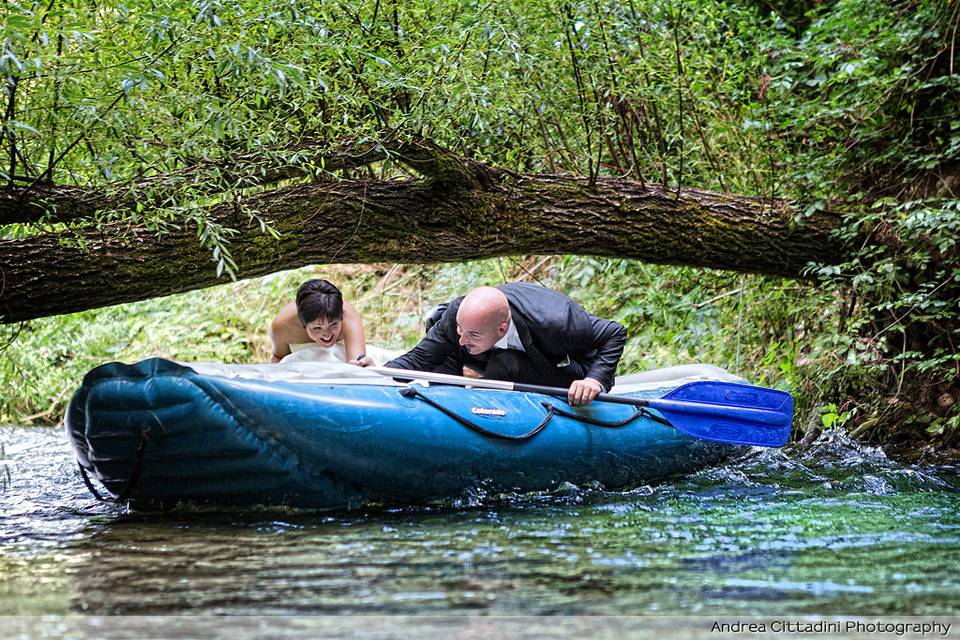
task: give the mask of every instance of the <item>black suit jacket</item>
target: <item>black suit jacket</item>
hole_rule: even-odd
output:
[[[589,377],[597,379],[607,391],[613,386],[615,371],[622,354],[626,336],[626,329],[618,323],[600,318],[587,312],[569,297],[541,286],[527,283],[508,283],[496,287],[506,295],[510,306],[511,317],[527,355],[544,379],[540,384],[549,384],[560,377],[571,380]],[[409,352],[389,362],[387,366],[420,371],[434,371],[452,355],[461,352],[457,330],[456,316],[463,296],[449,303],[442,317],[428,332],[426,337]]]

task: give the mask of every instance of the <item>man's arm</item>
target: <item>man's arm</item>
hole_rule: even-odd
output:
[[[573,381],[568,390],[568,402],[573,406],[590,404],[600,393],[607,391],[613,386],[616,368],[622,354],[626,338],[626,329],[618,323],[590,315],[588,325],[591,329],[584,334],[584,343],[590,342],[597,353],[589,364],[587,375],[582,379]]]
[[[418,371],[432,371],[446,360],[449,355],[460,348],[456,337],[456,314],[459,304],[451,303],[441,317],[430,329],[425,337],[411,350],[386,364],[389,367]]]
[[[567,329],[564,334],[564,346],[569,353],[588,368],[582,379],[574,382],[568,395],[572,404],[587,404],[603,391],[607,391],[613,386],[616,368],[622,355],[626,337],[626,329],[619,323],[601,318],[586,311],[571,299],[568,304],[566,323]]]
[[[592,378],[600,382],[605,391],[609,391],[613,385],[617,366],[622,356],[627,335],[626,330],[621,324],[590,315],[591,333],[596,354],[589,367],[586,377]]]

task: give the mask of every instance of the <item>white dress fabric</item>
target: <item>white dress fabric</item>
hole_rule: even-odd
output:
[[[314,346],[294,352],[291,356],[300,353],[299,360],[285,358],[283,364],[240,364],[179,362],[203,375],[312,384],[353,384],[405,386],[387,374],[348,364],[330,354],[337,348],[325,349]],[[636,392],[675,386],[690,382],[712,380],[741,383],[745,380],[713,365],[705,364],[695,364],[650,370],[618,377],[611,394]],[[386,350],[379,350],[390,356],[381,362],[389,361],[394,355]],[[416,384],[428,385],[427,380],[414,380]]]
[[[303,362],[347,362],[345,343],[341,340],[332,347],[326,348],[314,343],[300,343],[290,344],[291,353],[281,359],[280,364],[285,364]],[[393,351],[368,344],[366,353],[374,362],[374,366],[380,366],[404,353],[401,351]]]

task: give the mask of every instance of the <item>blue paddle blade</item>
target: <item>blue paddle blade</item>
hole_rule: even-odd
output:
[[[741,384],[711,381],[689,383],[678,388],[661,398],[649,401],[649,406],[657,410],[678,430],[688,435],[702,439],[740,445],[779,447],[786,444],[791,433],[793,412],[793,400],[791,394],[778,390]]]

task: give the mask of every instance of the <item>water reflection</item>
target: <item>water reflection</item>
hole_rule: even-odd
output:
[[[92,500],[78,477],[71,454],[58,430],[0,427],[3,450],[0,486],[0,613],[191,614],[612,614],[798,615],[803,614],[956,614],[960,609],[960,473],[957,468],[904,466],[830,433],[808,451],[763,451],[688,478],[625,492],[564,486],[553,492],[529,495],[488,495],[481,489],[448,504],[327,514],[280,509],[133,514]]]

